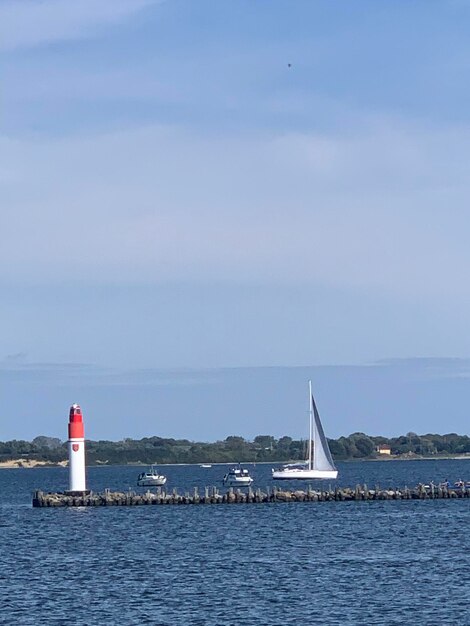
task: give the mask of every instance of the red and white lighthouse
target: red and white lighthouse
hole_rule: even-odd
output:
[[[69,474],[69,490],[76,492],[86,491],[85,458],[85,446],[83,418],[80,406],[77,404],[73,404],[70,409],[68,430]]]

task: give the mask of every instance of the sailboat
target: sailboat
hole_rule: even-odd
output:
[[[298,479],[302,480],[317,479],[336,479],[338,475],[338,471],[335,466],[323,429],[319,415],[312,392],[311,380],[309,382],[309,397],[310,401],[309,424],[309,439],[307,459],[305,462],[285,465],[277,469],[272,469],[272,477],[276,480],[291,480]]]

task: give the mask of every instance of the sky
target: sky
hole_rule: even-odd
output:
[[[470,265],[470,152],[470,5],[462,0],[395,0],[392,4],[371,0],[132,0],[3,0],[0,4],[0,400],[0,440],[62,434],[69,404],[78,400],[90,417],[89,436],[112,439],[156,434],[211,440],[234,434],[251,437],[261,433],[303,435],[305,387],[311,376],[328,436],[358,431],[394,435],[409,431],[469,433],[467,369],[470,354],[468,269]]]

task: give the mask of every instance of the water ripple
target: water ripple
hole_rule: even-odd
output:
[[[416,501],[275,504],[271,505],[55,509],[31,509],[30,500],[31,489],[64,477],[60,470],[23,470],[14,475],[0,472],[0,538],[2,549],[0,624],[28,626],[84,625],[235,626],[274,626],[374,624],[470,624],[467,607],[470,542],[468,527],[470,500],[422,502]],[[93,471],[97,481],[123,485],[136,473],[132,468],[107,468],[101,472]],[[380,482],[380,464],[368,464],[368,483]],[[198,468],[179,468],[180,478],[190,484]]]

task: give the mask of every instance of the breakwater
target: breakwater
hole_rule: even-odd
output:
[[[249,488],[245,490],[231,488],[223,492],[216,487],[206,487],[201,493],[198,488],[180,493],[177,488],[169,492],[161,488],[143,493],[137,493],[133,491],[123,492],[113,492],[107,489],[100,493],[89,492],[77,493],[48,493],[38,490],[33,493],[33,507],[64,507],[111,506],[168,505],[238,504],[289,502],[371,501],[396,500],[416,500],[470,498],[470,487],[452,487],[421,484],[413,488],[406,487],[393,489],[376,487],[370,490],[366,485],[358,485],[354,488],[339,488],[320,490],[309,488],[305,490],[291,490],[274,487],[265,490]]]

